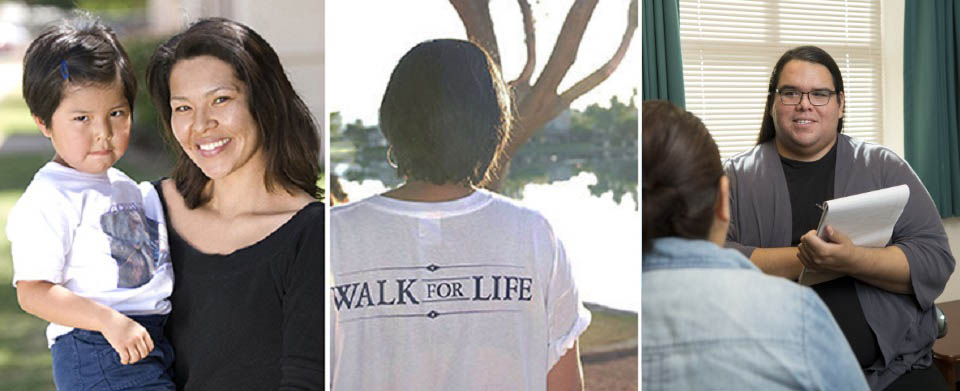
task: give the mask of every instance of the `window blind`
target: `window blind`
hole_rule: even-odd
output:
[[[880,11],[879,1],[836,1],[680,0],[680,29],[686,109],[702,119],[718,144],[722,158],[726,159],[755,145],[762,118],[769,80],[773,67],[783,52],[797,46],[814,45],[826,50],[837,62],[843,78],[846,98],[843,133],[867,141],[882,143],[882,121]]]

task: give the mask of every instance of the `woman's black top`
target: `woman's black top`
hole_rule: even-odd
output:
[[[818,206],[833,198],[837,148],[836,144],[822,159],[811,162],[796,161],[780,157],[790,195],[792,218],[792,245],[796,246],[800,241],[800,237],[808,231],[817,229],[822,211]],[[837,279],[812,286],[814,290],[826,304],[845,336],[862,368],[868,367],[881,357],[875,334],[867,322],[856,291],[855,280],[848,275]]]
[[[324,205],[315,201],[299,211],[287,222],[261,241],[227,255],[207,254],[195,249],[168,224],[168,238],[175,279],[171,300],[172,308],[165,331],[175,350],[174,375],[178,390],[251,390],[322,389],[323,380],[324,258]]]

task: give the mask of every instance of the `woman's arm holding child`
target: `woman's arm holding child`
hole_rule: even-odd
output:
[[[48,321],[66,326],[101,332],[106,339],[118,353],[122,364],[131,364],[145,357],[154,347],[153,341],[145,328],[128,317],[111,308],[75,294],[62,286],[46,281],[17,281],[17,300],[24,311]]]

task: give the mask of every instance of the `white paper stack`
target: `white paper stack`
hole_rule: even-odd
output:
[[[825,202],[817,232],[818,236],[825,241],[829,241],[825,228],[828,224],[836,231],[847,235],[855,245],[865,247],[885,247],[890,240],[895,225],[901,214],[908,200],[910,192],[907,184],[887,188],[836,199]],[[805,268],[800,274],[799,283],[806,285],[813,285],[840,277],[843,274],[833,272],[815,271]]]

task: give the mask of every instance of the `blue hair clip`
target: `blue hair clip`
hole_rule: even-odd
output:
[[[69,73],[66,61],[62,59],[59,69],[61,75],[64,80],[68,80],[69,78]]]

